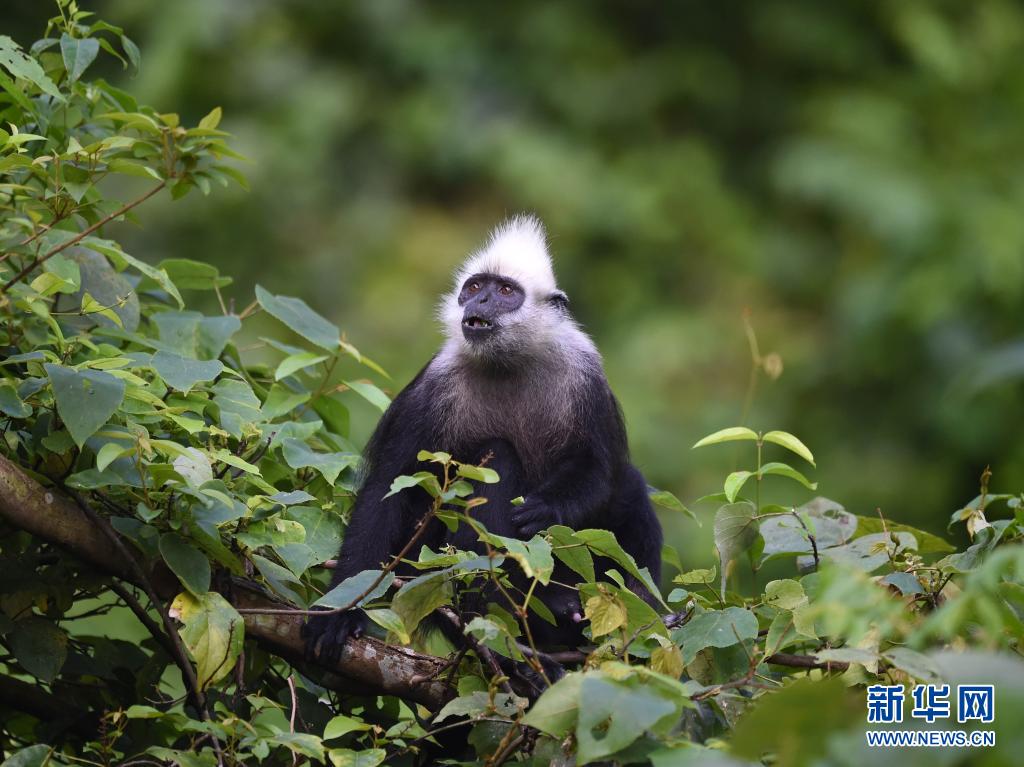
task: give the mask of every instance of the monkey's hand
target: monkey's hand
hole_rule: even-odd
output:
[[[363,611],[357,609],[339,613],[333,612],[322,615],[315,615],[302,627],[302,636],[306,639],[305,654],[307,660],[318,661],[335,666],[340,660],[343,647],[349,638],[358,638],[364,633],[368,619]]]
[[[523,504],[512,508],[512,521],[520,538],[524,540],[531,538],[537,533],[553,525],[560,524],[560,518],[556,509],[539,498],[527,498]]]

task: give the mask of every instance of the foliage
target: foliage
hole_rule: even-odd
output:
[[[1022,745],[1013,725],[1024,713],[1020,644],[1024,631],[1024,496],[989,492],[986,474],[979,496],[952,515],[971,534],[971,547],[957,552],[940,537],[882,519],[859,517],[823,497],[804,504],[762,503],[762,485],[773,482],[781,496],[816,485],[786,459],[815,464],[810,449],[792,433],[734,427],[709,435],[698,446],[737,442],[754,453],[750,467],[730,473],[713,496],[716,569],[686,570],[670,546],[663,557],[677,571],[662,609],[655,610],[625,587],[619,568],[660,591],[606,531],[553,527],[526,542],[491,535],[473,519],[474,483],[501,481],[494,472],[424,448],[422,472],[395,478],[391,493],[425,491],[434,501],[428,513],[446,524],[474,526],[482,551],[416,549],[413,531],[404,557],[420,574],[398,580],[392,566],[359,574],[325,594],[329,562],[342,538],[360,461],[350,435],[350,408],[357,399],[386,408],[383,371],[302,300],[257,288],[254,301],[238,313],[220,298],[232,281],[208,264],[174,257],[154,265],[126,253],[108,229],[160,192],[177,198],[240,178],[216,108],[194,127],[144,106],[89,72],[100,51],[135,67],[140,53],[123,33],[62,1],[45,39],[26,51],[0,37],[0,97],[3,218],[0,222],[2,455],[52,491],[70,496],[120,535],[147,573],[164,566],[181,586],[170,605],[76,561],[42,538],[6,527],[0,540],[0,660],[5,682],[22,683],[38,697],[4,696],[0,747],[11,765],[156,763],[182,765],[325,762],[340,766],[412,763],[438,736],[462,733],[477,762],[694,764],[758,759],[766,750],[786,764],[866,762],[858,715],[866,683],[944,679],[997,683],[997,750],[977,755],[978,763],[1004,764]],[[467,638],[445,672],[453,695],[440,710],[322,680],[313,666],[300,671],[251,641],[233,594],[237,579],[249,579],[293,608],[362,606],[388,640],[450,652],[418,629],[428,614],[454,622]],[[552,617],[534,591],[550,582],[556,560],[579,574],[588,645],[558,656],[534,645],[526,619]],[[264,362],[244,362],[239,344],[259,311],[291,332],[288,341],[263,338]],[[488,582],[508,599],[464,621],[462,596]],[[744,561],[756,572],[771,561],[789,576],[744,590],[737,572]],[[188,310],[185,297],[215,295],[219,314]],[[664,507],[686,511],[671,494],[656,494]],[[128,623],[141,621],[147,638],[134,641]],[[520,592],[508,577],[523,573],[530,585]]]
[[[506,214],[533,210],[549,227],[559,280],[598,346],[627,417],[634,455],[654,484],[687,498],[703,493],[720,470],[713,454],[686,454],[696,437],[736,420],[747,373],[740,316],[747,307],[759,332],[786,365],[780,379],[761,387],[746,425],[784,424],[816,449],[819,481],[852,510],[883,512],[936,534],[950,500],[971,493],[979,469],[989,463],[1003,481],[1024,475],[1021,306],[1024,301],[1024,185],[1018,183],[1024,103],[1013,96],[1023,87],[1024,6],[1013,0],[902,2],[887,0],[737,0],[728,4],[672,3],[428,3],[397,0],[295,0],[238,5],[230,0],[90,0],[89,7],[125,24],[147,52],[138,76],[112,63],[103,71],[110,81],[197,120],[215,103],[223,105],[245,154],[253,158],[251,195],[235,189],[176,205],[154,200],[145,229],[124,232],[125,249],[157,259],[187,253],[233,276],[242,297],[257,283],[302,298],[361,342],[400,381],[408,381],[438,345],[427,321],[454,265]],[[31,40],[50,5],[44,2],[8,2],[3,20],[16,39]],[[710,564],[710,526],[693,535],[682,525],[672,531],[694,566]],[[353,409],[353,433],[363,440],[375,414]]]

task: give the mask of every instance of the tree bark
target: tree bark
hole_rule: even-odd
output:
[[[450,690],[438,679],[446,664],[443,659],[387,644],[370,637],[349,640],[337,666],[303,662],[304,641],[300,635],[303,616],[244,614],[246,635],[256,641],[266,650],[302,668],[326,687],[342,693],[391,695],[422,704],[435,710],[451,697]],[[46,488],[9,460],[0,455],[0,519],[43,540],[58,545],[95,568],[137,585],[141,585],[118,550],[72,501],[56,490]],[[236,608],[280,609],[283,605],[266,595],[256,583],[235,579],[233,589]],[[164,566],[151,567],[151,581],[162,598],[172,599],[181,589],[174,577]]]

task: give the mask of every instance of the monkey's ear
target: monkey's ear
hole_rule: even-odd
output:
[[[554,290],[548,297],[548,302],[555,306],[563,308],[568,307],[569,301],[568,296],[562,290]]]

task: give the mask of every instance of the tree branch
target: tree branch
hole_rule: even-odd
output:
[[[391,695],[422,704],[436,710],[447,701],[451,693],[439,676],[446,663],[444,659],[387,644],[371,637],[351,639],[345,644],[340,661],[335,665],[303,662],[304,642],[300,634],[303,615],[252,614],[244,615],[246,634],[268,651],[283,658],[304,672],[317,677],[323,686],[348,694],[355,692]],[[45,488],[6,458],[0,456],[0,518],[16,527],[63,548],[98,569],[138,585],[137,577],[116,547],[71,500],[55,490]],[[234,578],[232,603],[238,608],[253,610],[280,610],[284,605],[267,596],[256,583]],[[171,598],[180,591],[179,583],[165,567],[145,567],[156,592],[163,598]]]
[[[815,669],[822,669],[830,671],[845,672],[849,667],[849,663],[840,661],[818,661],[814,655],[799,655],[784,653],[775,653],[764,658],[762,662],[794,668]]]
[[[98,718],[95,712],[84,711],[72,702],[26,682],[7,675],[0,675],[0,707],[5,706],[11,709],[27,713],[41,720],[57,725],[63,724],[84,738],[95,738]]]
[[[121,216],[150,198],[166,187],[166,181],[159,184],[140,197],[123,205],[117,210],[101,219],[64,243],[56,246],[44,254],[35,258],[3,286],[2,292],[6,292],[14,285],[51,257],[77,243],[111,221]]]

